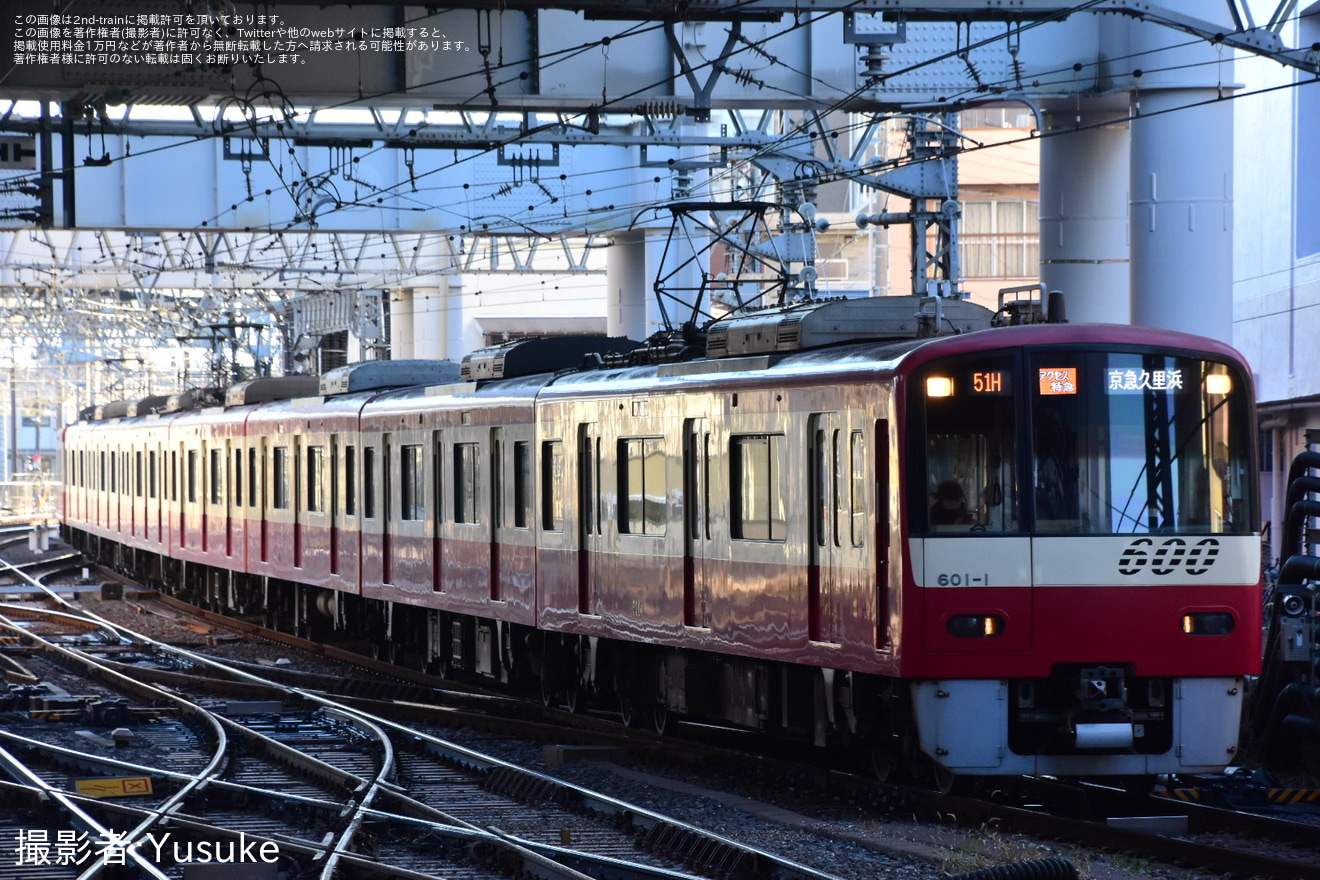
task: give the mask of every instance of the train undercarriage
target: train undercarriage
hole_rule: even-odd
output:
[[[622,724],[669,732],[681,718],[726,725],[790,744],[817,746],[821,758],[852,769],[865,767],[878,776],[945,788],[953,784],[953,774],[927,755],[942,752],[937,744],[922,741],[916,721],[919,712],[932,715],[929,701],[958,703],[968,688],[1003,691],[991,702],[1005,706],[1001,751],[1018,755],[1157,754],[1169,751],[1172,734],[1172,679],[1139,679],[1123,665],[1060,667],[1049,680],[922,682],[912,687],[897,679],[787,663],[545,631],[506,622],[359,597],[347,593],[184,562],[75,531],[68,538],[89,557],[151,587],[214,612],[241,617],[296,636],[336,645],[416,670],[531,697],[572,711],[615,712]],[[997,736],[979,723],[978,750]],[[1111,741],[1125,729],[1135,732],[1126,742]]]

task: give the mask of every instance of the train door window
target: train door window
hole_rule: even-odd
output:
[[[541,443],[541,510],[542,528],[547,531],[559,531],[563,528],[564,510],[564,495],[563,488],[566,478],[563,448],[563,443],[559,440],[548,440]]]
[[[306,474],[305,478],[306,494],[306,508],[308,512],[319,513],[325,511],[325,446],[307,446],[306,453]]]
[[[189,503],[196,503],[198,499],[197,487],[198,479],[198,451],[191,449],[187,451],[186,498]]]
[[[515,441],[513,445],[513,483],[514,527],[522,529],[530,528],[532,513],[531,507],[532,503],[531,487],[532,481],[530,443],[526,441]]]
[[[919,374],[911,390],[925,417],[916,422],[925,426],[923,435],[913,438],[912,448],[925,448],[924,480],[913,493],[914,523],[920,523],[923,510],[929,532],[1016,531],[1020,528],[1020,507],[1018,495],[1017,439],[1014,376],[1015,360],[1011,355],[936,362]]]
[[[134,452],[134,479],[135,495],[142,498],[144,494],[144,488],[143,457],[142,452],[139,450]]]
[[[453,447],[454,465],[454,519],[456,523],[474,524],[479,522],[478,513],[478,490],[480,443],[455,443]]]
[[[356,448],[352,444],[344,448],[344,512],[346,516],[357,516],[357,495]]]
[[[620,533],[659,536],[665,533],[667,514],[666,463],[662,437],[647,438],[627,438],[618,440],[618,496],[621,502],[619,514]]]
[[[255,446],[248,449],[247,458],[248,492],[248,503],[250,508],[256,508],[258,504],[259,492],[259,482],[260,474],[258,464],[258,451]]]
[[[505,468],[503,432],[503,428],[495,428],[491,430],[490,457],[490,511],[492,525],[498,528],[505,526],[504,505],[504,472]]]
[[[222,463],[222,450],[217,447],[209,450],[210,470],[210,500],[213,505],[218,505],[222,503],[223,497]]]
[[[103,449],[99,454],[99,464],[98,468],[99,482],[99,490],[103,492],[106,491],[106,453]]]
[[[402,520],[417,521],[425,519],[425,478],[422,450],[422,445],[403,445],[400,450],[400,474],[401,516]]]
[[[841,505],[839,481],[843,478],[840,467],[840,430],[832,427],[820,427],[813,431],[812,445],[813,461],[812,497],[816,520],[814,530],[818,546],[824,546],[831,543],[838,547],[841,543],[839,521]],[[827,416],[812,417],[819,424],[823,423]]]
[[[731,436],[730,457],[733,519],[731,524],[732,536],[737,539],[752,540],[784,541],[786,537],[786,497],[784,467],[786,439],[784,434],[753,434]]]
[[[363,450],[363,517],[369,519],[375,518],[376,495],[375,490],[376,481],[375,476],[375,447],[365,446]]]
[[[154,499],[157,497],[157,452],[153,450],[148,453],[147,483],[148,493],[148,497]]]
[[[233,455],[233,477],[232,481],[233,491],[233,504],[235,508],[240,508],[243,503],[243,452],[242,447],[234,449]]]
[[[855,430],[850,433],[849,446],[850,467],[849,496],[850,534],[852,547],[864,546],[867,528],[866,501],[868,481],[865,436],[863,432]]]
[[[275,446],[273,452],[272,508],[281,510],[288,509],[290,505],[289,464],[288,446]]]

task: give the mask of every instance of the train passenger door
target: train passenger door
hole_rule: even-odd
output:
[[[598,549],[602,536],[600,471],[601,459],[601,443],[595,423],[582,423],[578,429],[579,522],[578,585],[578,611],[583,614],[592,614],[593,585],[592,554]]]
[[[843,447],[844,438],[838,413],[822,413],[811,416],[808,437],[810,518],[811,524],[808,588],[809,605],[808,616],[809,639],[828,643],[839,641],[839,594],[844,586],[840,566],[843,561],[845,532],[842,514],[847,459]]]
[[[686,419],[683,438],[684,505],[685,515],[684,602],[683,606],[684,624],[690,627],[709,628],[711,624],[709,569],[711,549],[710,477],[711,436],[708,421],[703,418]]]

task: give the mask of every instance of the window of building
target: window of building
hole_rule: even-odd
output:
[[[643,535],[664,535],[667,516],[666,473],[663,438],[628,438],[619,440],[618,461],[619,528],[621,533]]]
[[[403,445],[400,450],[401,516],[403,520],[419,521],[425,518],[425,502],[424,471],[421,445]]]
[[[786,495],[783,465],[786,449],[786,439],[784,434],[752,434],[731,437],[732,535],[735,539],[784,541],[786,537]]]
[[[564,497],[563,488],[566,478],[564,464],[563,443],[559,440],[548,440],[541,443],[541,508],[542,528],[547,531],[559,531],[563,528],[564,508]]]
[[[998,279],[1019,278],[1036,278],[1039,274],[1039,202],[1024,200],[1005,200],[1001,201],[963,201],[960,231],[961,258],[965,277]]]
[[[454,512],[455,522],[472,524],[479,522],[478,513],[478,487],[480,448],[478,443],[455,443],[454,448]]]

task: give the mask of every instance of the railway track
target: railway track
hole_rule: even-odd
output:
[[[681,823],[657,824],[646,812],[589,792],[568,794],[575,789],[540,773],[521,773],[425,731],[461,711],[465,722],[542,730],[544,725],[526,720],[527,710],[504,698],[445,690],[444,702],[467,700],[470,708],[437,707],[436,680],[353,655],[342,658],[365,671],[360,678],[221,662],[175,649],[166,653],[172,660],[139,671],[136,677],[159,679],[174,693],[184,692],[226,718],[229,738],[246,743],[234,767],[249,766],[244,779],[228,778],[207,785],[211,813],[175,811],[189,821],[285,843],[306,859],[341,861],[349,874],[364,856],[425,876],[426,855],[441,837],[464,852],[507,853],[496,840],[562,866],[587,853],[660,870],[692,869],[705,876],[759,876],[767,867],[743,848],[715,842]],[[985,797],[959,798],[891,787],[836,773],[813,777],[818,771],[798,765],[779,771],[772,760],[732,757],[733,777],[764,779],[767,789],[785,788],[782,778],[790,778],[796,807],[810,813],[815,790],[824,814],[842,798],[876,811],[897,810],[944,821],[951,815],[966,825],[1012,831],[1240,876],[1303,878],[1317,876],[1315,827],[1283,819],[1164,800],[1138,799],[1102,789],[1029,789],[1009,800],[1003,790]],[[278,774],[249,737],[266,737],[345,777],[338,791],[307,790],[287,801],[265,784]],[[607,742],[621,734],[631,750],[654,748],[634,732],[592,730],[591,719],[575,718],[583,742]],[[279,713],[228,716],[224,708],[260,701],[279,701]],[[327,842],[346,803],[357,803],[352,834]],[[85,644],[79,650],[116,669],[112,644]],[[102,769],[101,773],[157,772],[168,790],[166,769],[154,764]],[[538,814],[527,809],[537,791],[560,812]],[[1113,823],[1111,818],[1166,816],[1166,823]],[[392,754],[393,774],[371,776],[386,751]],[[342,794],[375,786],[368,805]],[[595,812],[607,817],[597,828],[582,823],[582,817]],[[393,826],[416,830],[408,839],[387,830]],[[335,648],[311,646],[316,655],[334,657]],[[583,874],[599,876],[600,866],[587,862]],[[161,731],[184,722],[162,718]],[[300,640],[279,636],[291,648]],[[441,795],[453,800],[436,806]]]
[[[60,644],[59,634],[39,635],[18,625],[8,614],[35,615],[31,610],[0,607],[0,626],[58,656],[62,667],[76,666],[90,681],[178,715],[166,722],[165,737],[188,742],[189,762],[203,769],[167,770],[157,762],[141,764],[104,759],[101,753],[10,731],[3,736],[5,769],[23,786],[59,802],[74,834],[84,827],[102,841],[118,837],[125,863],[140,876],[163,877],[179,873],[178,844],[188,853],[231,852],[241,839],[260,849],[267,844],[304,871],[319,867],[320,876],[403,876],[676,877],[695,870],[698,876],[770,876],[825,879],[828,875],[672,819],[451,744],[427,732],[341,704],[319,694],[283,686],[206,656],[139,639],[141,645],[224,675],[222,689],[239,682],[282,697],[273,711],[232,715],[136,678],[90,652]],[[113,806],[116,823],[105,816],[106,804],[60,790],[71,769],[112,779],[149,779],[151,795]],[[136,636],[110,623],[64,611],[44,616],[83,635],[90,629],[132,642]],[[265,805],[264,813],[318,817],[292,829],[251,822],[253,800]],[[81,866],[90,878],[115,865],[114,858],[103,851]],[[222,793],[220,810],[209,811],[214,792]],[[286,712],[285,704],[314,707]],[[172,839],[168,854],[158,841]],[[49,723],[29,732],[51,731]]]

